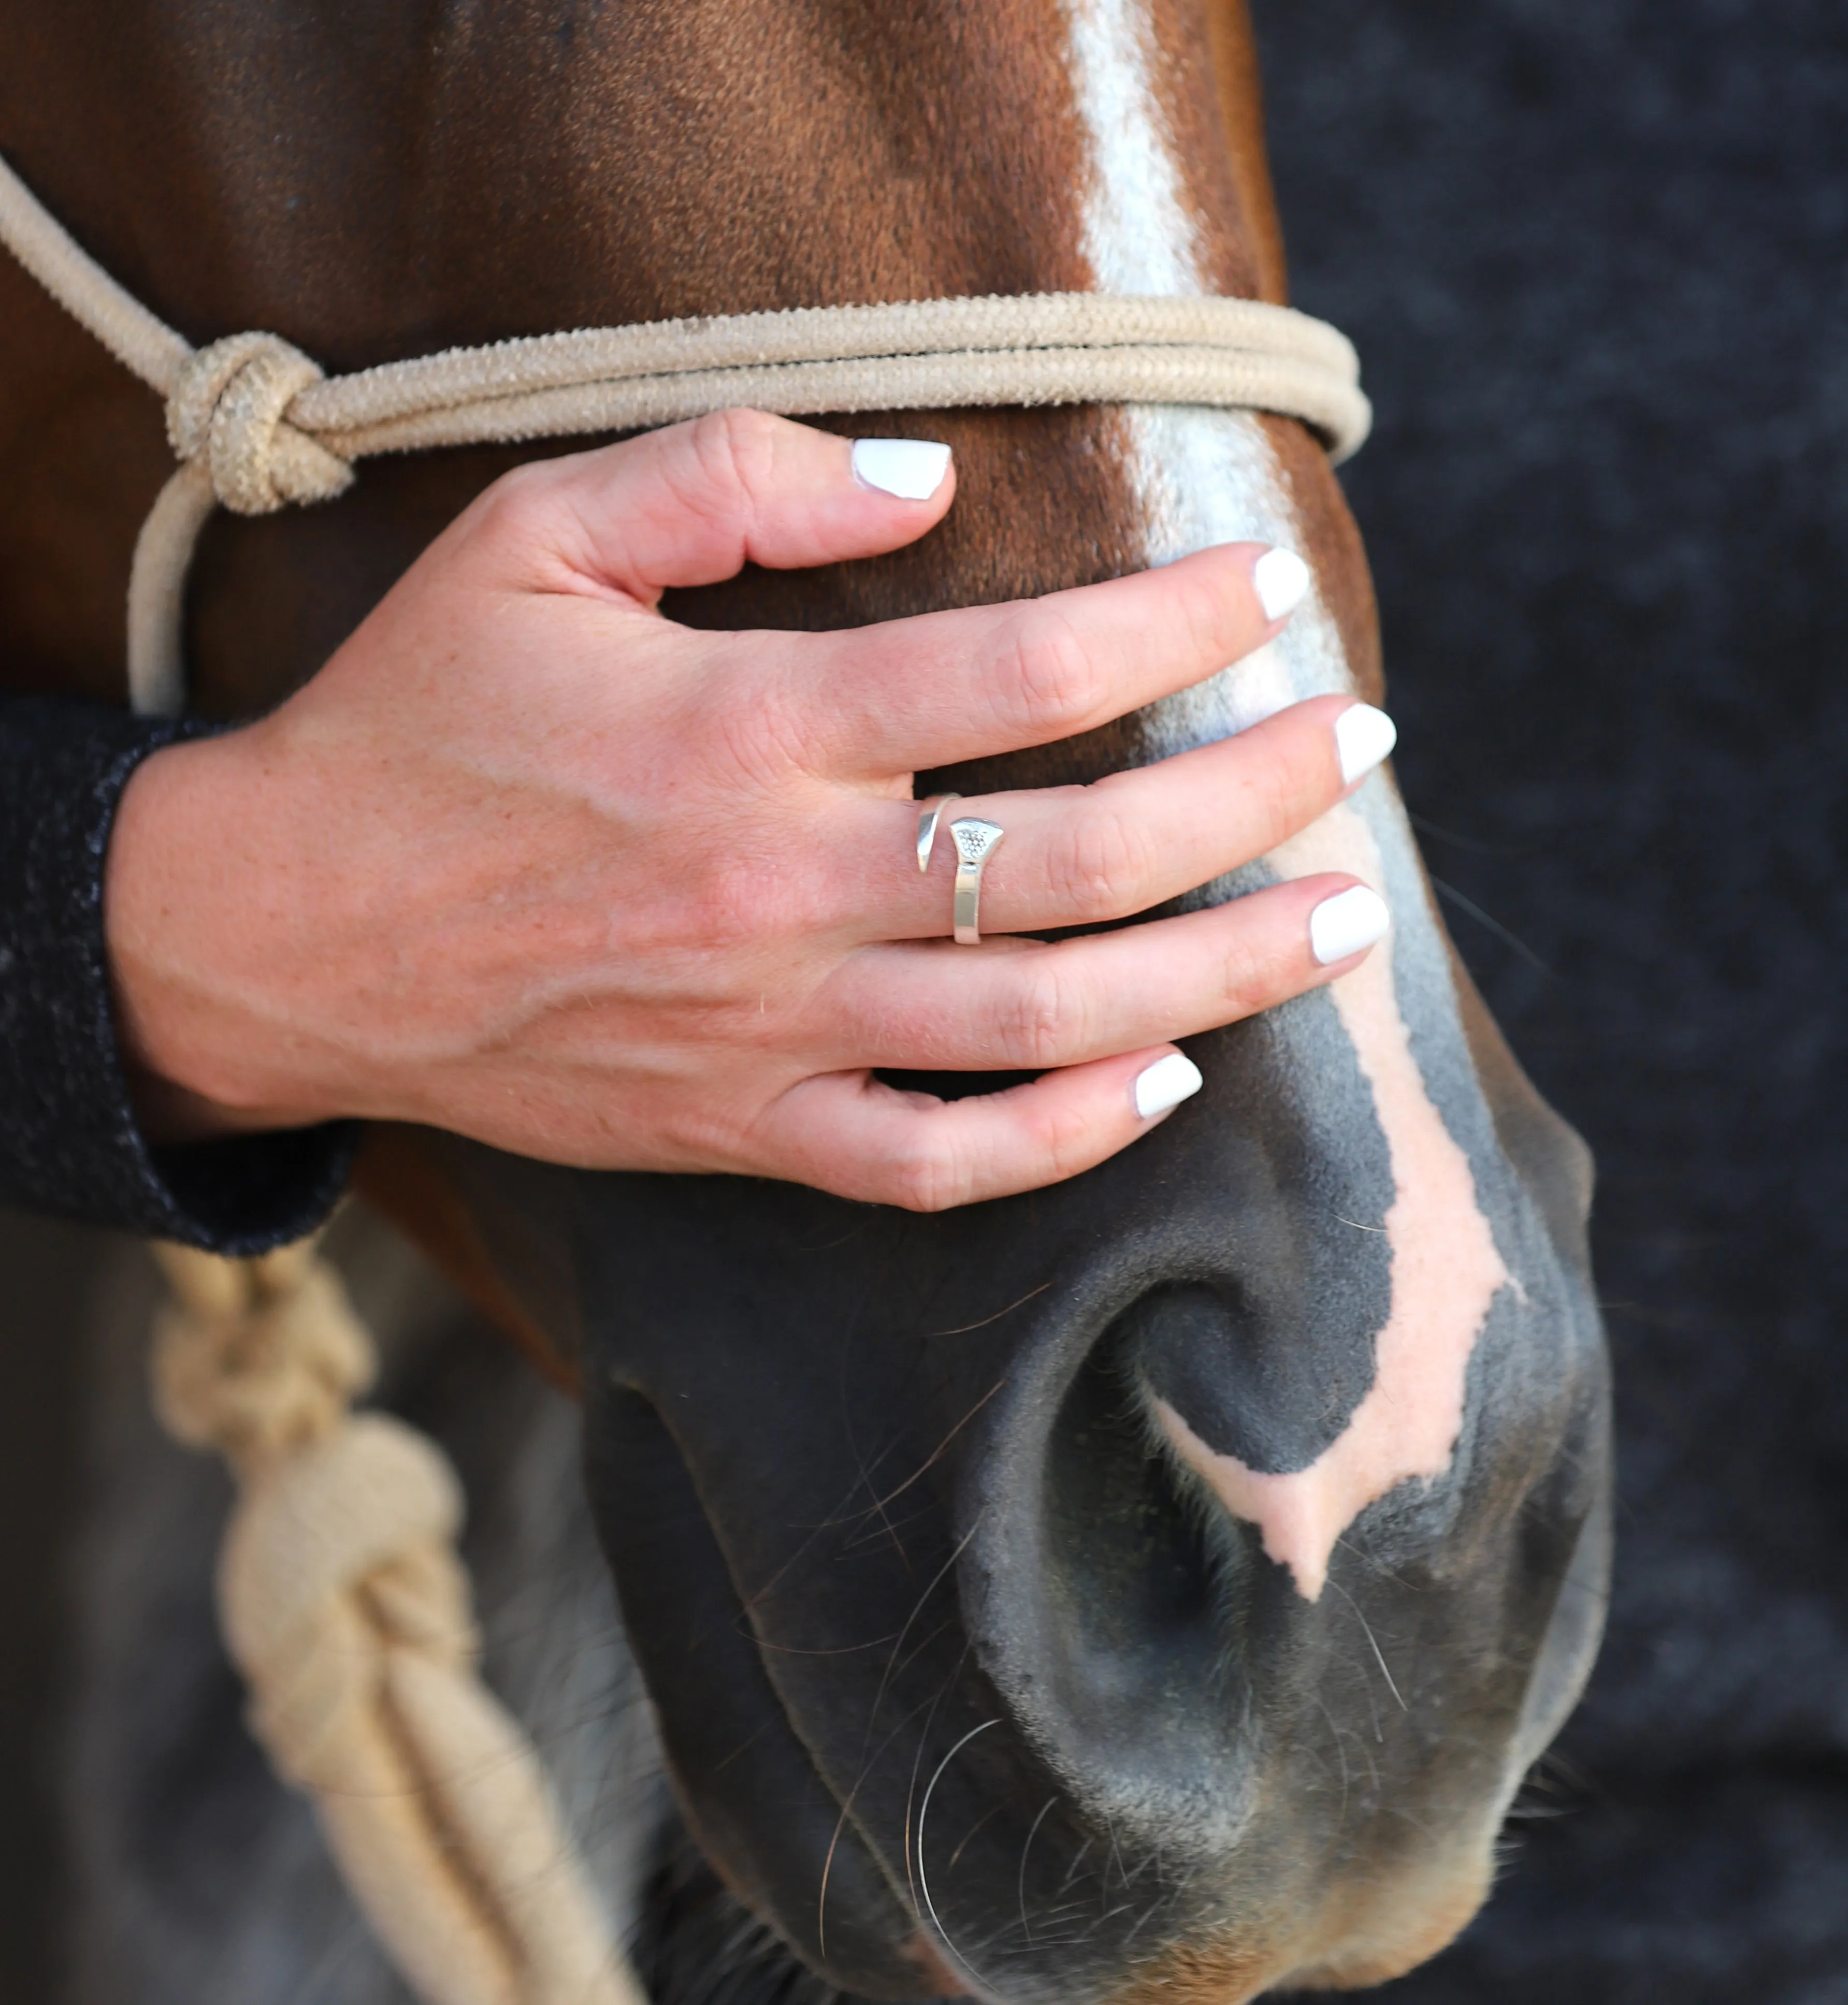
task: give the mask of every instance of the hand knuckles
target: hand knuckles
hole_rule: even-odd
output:
[[[727,410],[706,415],[655,435],[658,449],[652,471],[677,511],[711,532],[729,535],[732,525],[753,512],[754,474],[758,473],[761,455],[742,420],[748,414]]]
[[[927,1213],[943,1211],[968,1202],[973,1194],[969,1166],[946,1140],[926,1135],[919,1136],[887,1166],[888,1201],[909,1210]]]
[[[1081,993],[1049,960],[1039,966],[1021,970],[1002,1000],[997,1033],[999,1054],[1008,1066],[1038,1071],[1059,1064],[1069,1051],[1082,1043],[1086,1012]]]
[[[1071,1104],[1043,1114],[1034,1138],[1049,1176],[1055,1181],[1063,1180],[1089,1166],[1098,1153],[1094,1115],[1087,1108]]]
[[[702,416],[690,427],[690,441],[693,458],[713,496],[729,514],[752,507],[766,497],[772,486],[779,430],[778,420],[763,412],[748,409],[729,409]]]
[[[1101,708],[1107,693],[1107,679],[1101,665],[1068,617],[1053,609],[1040,605],[1022,614],[999,686],[1017,715],[1017,722],[1031,732],[1063,731],[1091,717]]]
[[[1054,838],[1047,859],[1046,876],[1060,921],[1075,922],[1113,918],[1141,908],[1158,864],[1153,841],[1145,823],[1113,808],[1099,806],[1082,809]]]
[[[1227,1020],[1237,1020],[1257,1013],[1281,998],[1284,990],[1276,950],[1260,939],[1235,936],[1224,953],[1221,969],[1223,1004],[1231,1013]]]
[[[516,468],[501,476],[483,493],[476,505],[476,528],[494,541],[522,549],[548,539],[558,479],[556,470],[542,461]]]

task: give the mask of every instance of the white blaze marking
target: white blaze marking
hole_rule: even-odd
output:
[[[1084,247],[1100,291],[1130,295],[1190,296],[1201,292],[1192,223],[1183,202],[1173,156],[1150,83],[1146,0],[1084,0],[1068,8],[1072,64],[1080,107],[1091,139],[1093,177],[1084,216]]]
[[[1391,1251],[1391,1308],[1375,1342],[1375,1380],[1342,1434],[1307,1470],[1267,1475],[1207,1448],[1165,1402],[1158,1411],[1175,1447],[1236,1516],[1260,1528],[1267,1553],[1291,1569],[1299,1593],[1318,1598],[1336,1542],[1362,1509],[1404,1480],[1439,1477],[1449,1468],[1463,1420],[1467,1366],[1497,1291],[1512,1280],[1483,1210],[1470,1162],[1431,1097],[1400,1004],[1409,995],[1425,1033],[1461,1041],[1445,954],[1427,906],[1409,830],[1384,781],[1377,779],[1269,859],[1283,876],[1345,869],[1382,890],[1394,912],[1395,932],[1331,992],[1387,1142],[1395,1195],[1382,1222]],[[1086,202],[1084,243],[1100,291],[1191,295],[1205,291],[1172,149],[1150,86],[1150,49],[1140,0],[1069,0],[1070,51],[1077,98],[1091,139],[1093,182]],[[1302,538],[1263,428],[1247,414],[1175,407],[1132,407],[1126,416],[1151,561],[1159,564],[1217,543],[1250,539],[1296,548]],[[1158,705],[1149,718],[1148,750],[1160,757],[1229,735],[1305,697],[1354,688],[1336,627],[1319,595],[1312,593],[1278,640],[1204,684]]]
[[[1383,1221],[1392,1254],[1390,1314],[1375,1339],[1375,1379],[1338,1438],[1307,1470],[1288,1474],[1263,1473],[1207,1448],[1166,1402],[1158,1403],[1160,1418],[1178,1448],[1235,1515],[1261,1527],[1266,1553],[1291,1569],[1298,1591],[1312,1601],[1319,1596],[1336,1540],[1363,1508],[1407,1478],[1435,1479],[1448,1470],[1464,1417],[1467,1367],[1494,1296],[1511,1279],[1479,1203],[1470,1164],[1432,1101],[1412,1052],[1394,984],[1390,935],[1356,971],[1332,985],[1332,995],[1369,1087],[1389,1147],[1395,1196]],[[1372,832],[1352,807],[1342,806],[1272,854],[1287,876],[1347,868],[1378,881],[1385,873]],[[1370,872],[1354,860],[1371,851]]]

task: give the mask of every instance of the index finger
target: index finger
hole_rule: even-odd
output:
[[[1207,678],[1274,637],[1309,587],[1308,567],[1293,553],[1249,543],[1215,546],[1160,568],[1026,601],[940,612],[856,630],[803,636],[771,657],[792,707],[806,711],[804,741],[817,750],[819,765],[838,778],[887,778],[1037,746],[1078,734]]]

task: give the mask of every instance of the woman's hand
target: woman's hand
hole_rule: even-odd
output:
[[[681,629],[655,609],[664,588],[890,551],[927,532],[951,504],[947,455],[929,499],[905,499],[857,479],[848,441],[744,412],[525,468],[495,485],[435,542],[311,683],[258,724],[151,757],[126,789],[109,859],[105,915],[126,1051],[169,1137],[367,1115],[437,1125],[518,1153],[587,1167],[757,1173],[927,1210],[1067,1178],[1123,1147],[1199,1081],[1166,1041],[1248,1015],[1344,971],[1358,953],[1323,965],[1312,946],[1311,914],[1353,880],[1305,879],[1188,915],[1049,944],[999,936],[971,949],[950,943],[951,844],[919,874],[912,773],[1071,736],[1205,678],[1277,631],[1252,582],[1262,546],[1226,546],[1162,569],[1032,602],[937,613],[851,632],[717,634]],[[1091,786],[989,795],[957,806],[1004,827],[982,894],[985,935],[1125,918],[1251,860],[1347,792],[1334,728],[1349,700],[1303,703],[1237,737]],[[873,1069],[1042,1071],[1032,1083],[950,1103],[886,1087]]]

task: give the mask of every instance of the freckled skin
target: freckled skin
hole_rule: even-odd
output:
[[[371,1137],[361,1185],[584,1400],[590,1492],[690,1827],[728,1884],[812,1967],[850,1993],[898,2000],[979,1985],[1022,2000],[1245,1997],[1294,1971],[1317,1982],[1384,1975],[1440,1946],[1479,1898],[1500,1807],[1550,1724],[1524,1714],[1568,1569],[1593,1593],[1602,1550],[1580,1537],[1606,1483],[1604,1355],[1583,1265],[1582,1155],[1449,976],[1433,921],[1385,981],[1190,1041],[1206,1089],[1129,1152],[1065,1186],[927,1219],[746,1180],[572,1173],[410,1129]],[[367,0],[71,0],[0,16],[0,149],[115,276],[194,339],[273,327],[334,369],[570,325],[859,300],[1086,287],[1087,150],[1066,9],[1046,0],[890,9],[803,0],[610,0],[603,7]],[[669,595],[668,614],[698,626],[830,627],[1090,582],[1162,553],[1133,414],[1084,410],[870,414],[837,430],[944,439],[956,449],[959,499],[940,530],[887,558]],[[134,532],[170,466],[155,402],[0,259],[0,414],[14,476],[0,491],[0,672],[8,685],[121,696],[120,613]],[[521,453],[478,448],[367,465],[350,496],[321,510],[211,525],[191,597],[188,650],[199,706],[220,716],[261,708],[310,676],[434,532]],[[1147,12],[1147,58],[1205,284],[1275,297],[1283,285],[1242,9],[1166,0]],[[1312,1535],[1205,1508],[1186,1454],[1154,1450],[1139,1358],[1213,1389],[1214,1343],[1250,1392],[1249,1422],[1343,1469]],[[1319,448],[1295,424],[1265,419],[1266,494],[1317,574],[1314,618],[1343,686],[1379,693],[1371,594],[1357,536]],[[1159,717],[919,782],[919,792],[1087,780],[1159,748]],[[1473,1210],[1523,1291],[1489,1285],[1488,1253],[1440,1273],[1432,1206],[1453,1224]],[[1403,1434],[1368,1408],[1379,1333],[1380,1406],[1411,1367],[1434,1371]],[[1421,897],[1409,849],[1386,859],[1402,925]],[[1586,1665],[1582,1638],[1554,1683],[1568,1701]]]

